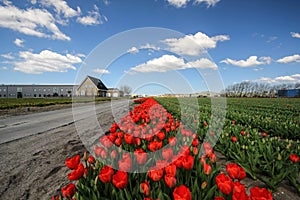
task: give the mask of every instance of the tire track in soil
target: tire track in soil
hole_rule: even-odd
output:
[[[9,142],[0,145],[0,175],[0,200],[11,200],[16,199],[20,200],[31,199],[51,199],[51,196],[59,194],[61,188],[70,182],[67,178],[67,174],[71,172],[64,164],[66,158],[79,154],[82,156],[86,150],[76,131],[75,124],[71,122],[71,124],[53,129],[48,131]],[[128,109],[124,108],[124,105],[120,105],[117,113],[112,114],[110,107],[99,107],[99,112],[97,112],[97,116],[102,129],[108,131],[114,120],[114,115],[123,116],[127,113]],[[98,138],[95,134],[99,134],[99,131],[92,129],[96,127],[91,127],[87,137],[94,137],[93,139]]]

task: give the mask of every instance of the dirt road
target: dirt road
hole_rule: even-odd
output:
[[[99,124],[103,130],[108,130],[114,119],[127,114],[129,102],[125,100],[119,101],[113,103],[113,111],[112,113],[111,102],[107,102],[95,105],[84,105],[77,106],[74,112],[75,114],[76,127],[73,118],[73,114],[71,108],[39,113],[35,113],[19,116],[11,116],[0,120],[0,175],[0,199],[51,199],[51,196],[57,194],[61,187],[68,184],[67,175],[70,171],[64,165],[65,158],[79,153],[81,156],[86,149],[82,142],[83,136],[79,137],[77,132],[88,131],[84,136],[87,138],[92,138],[91,141],[95,140],[103,133],[99,128]],[[97,124],[93,124],[96,115],[99,120]],[[83,127],[78,129],[78,125]]]

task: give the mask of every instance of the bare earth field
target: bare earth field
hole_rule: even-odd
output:
[[[67,175],[70,171],[66,168],[64,163],[66,158],[78,154],[82,155],[86,149],[77,133],[71,110],[70,105],[54,106],[30,109],[30,111],[25,110],[14,110],[2,112],[0,119],[0,139],[5,138],[0,144],[0,199],[4,200],[9,199],[51,199],[51,196],[58,194],[61,188],[68,183]],[[120,103],[115,105],[114,114],[112,113],[109,101],[96,105],[96,114],[103,131],[108,130],[115,117],[117,118],[126,114],[128,110],[128,102],[120,101]],[[273,196],[275,200],[283,200],[287,199],[294,200],[300,199],[293,189],[285,182]],[[101,134],[96,125],[89,124],[89,115],[90,111],[84,112],[85,106],[82,110],[83,114],[83,119],[75,119],[87,124],[89,130],[86,137],[96,139]],[[40,132],[30,128],[30,123],[34,121],[33,119],[39,117],[41,127],[49,126],[49,130]],[[43,124],[43,117],[49,120],[57,115],[58,120],[53,120],[53,123],[59,123],[61,124],[54,128],[48,125]],[[248,179],[242,182],[248,186],[254,185],[263,186],[261,182]],[[31,134],[24,136],[11,132],[15,130],[25,130],[32,130]],[[13,119],[18,120],[21,118],[30,120],[23,124],[16,124]],[[223,164],[226,162],[222,155],[218,154],[218,163]],[[58,115],[63,115],[64,121],[63,123]],[[6,125],[10,123],[21,127],[17,128],[11,125]],[[12,134],[14,137],[8,137],[7,134]],[[59,112],[55,110],[60,108]]]

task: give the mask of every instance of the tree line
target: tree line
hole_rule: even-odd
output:
[[[300,83],[299,83],[277,84],[276,85],[265,83],[252,82],[248,81],[242,81],[244,82],[234,84],[229,86],[225,89],[225,93],[227,97],[271,97],[277,97],[278,90],[285,89],[293,89],[300,88]]]

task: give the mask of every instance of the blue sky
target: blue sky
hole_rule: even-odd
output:
[[[99,76],[108,87],[116,87],[126,84],[131,86],[136,93],[146,93],[151,94],[169,92],[192,92],[210,89],[212,90],[245,80],[275,84],[300,82],[300,1],[294,0],[253,0],[249,1],[231,0],[99,0],[79,0],[73,1],[51,0],[26,0],[20,1],[0,0],[0,84],[52,84],[61,83],[68,84],[79,83],[85,75]]]

